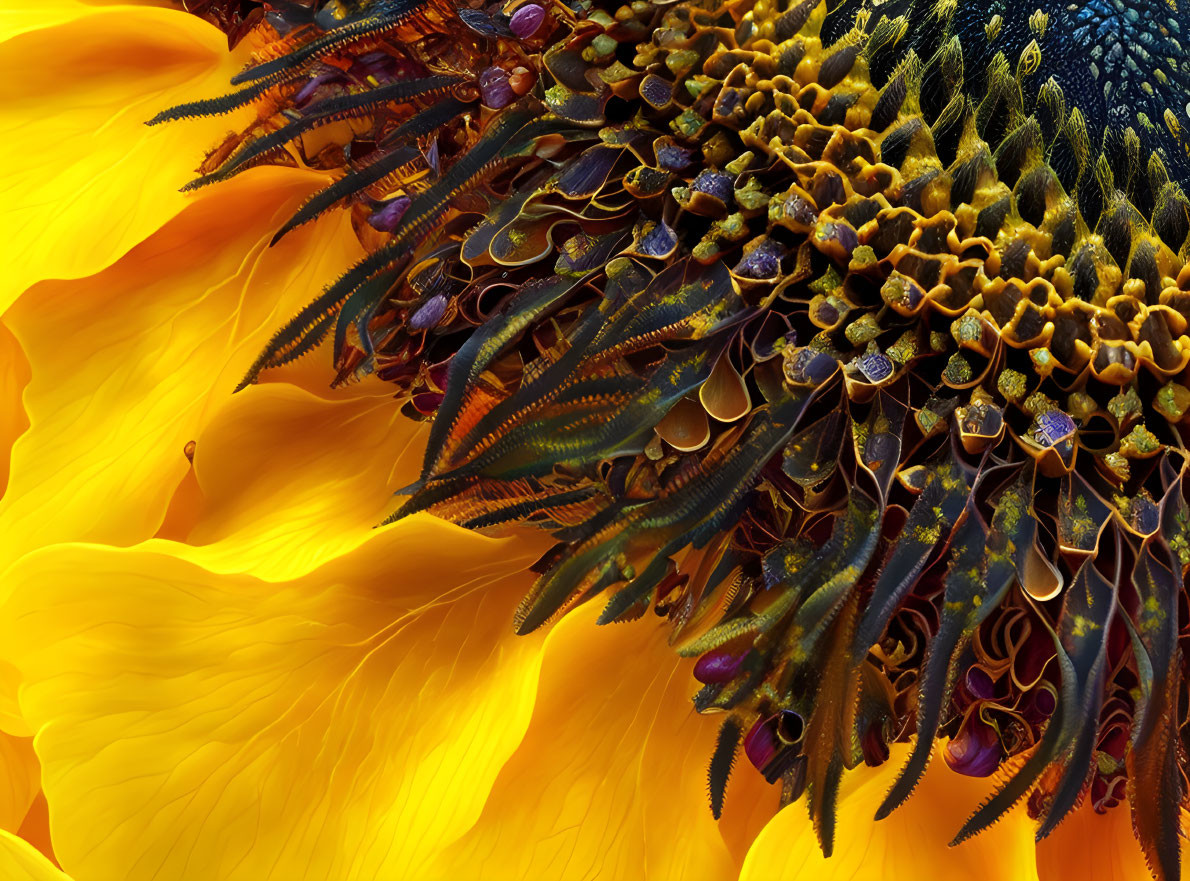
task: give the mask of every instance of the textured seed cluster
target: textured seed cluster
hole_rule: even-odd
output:
[[[276,334],[243,385],[328,341],[339,384],[373,373],[392,384],[408,416],[431,424],[422,474],[390,520],[427,510],[476,530],[531,524],[556,538],[514,620],[523,633],[582,602],[603,601],[602,624],[654,614],[668,621],[676,651],[696,658],[697,709],[724,713],[709,773],[710,808],[718,815],[739,752],[790,801],[804,796],[825,850],[833,845],[835,795],[845,769],[886,761],[890,742],[913,739],[912,756],[879,812],[882,817],[911,795],[939,738],[954,772],[985,777],[1020,756],[956,836],[974,835],[1024,799],[1043,837],[1084,800],[1101,812],[1125,801],[1154,876],[1177,878],[1183,778],[1185,575],[1190,553],[1183,431],[1190,405],[1190,290],[1185,27],[1190,17],[1181,0],[1099,0],[1077,4],[903,0],[873,3],[564,0],[464,6],[396,0],[332,2],[268,12],[252,35],[263,48],[230,95],[163,111],[158,122],[254,105],[257,118],[209,155],[195,186],[218,182],[260,162],[308,164],[336,175],[278,234],[340,206],[350,211],[368,255]]]

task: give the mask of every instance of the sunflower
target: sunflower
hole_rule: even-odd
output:
[[[1178,7],[884,3],[415,3],[196,3],[191,10],[60,2],[6,13],[0,55],[10,67],[2,113],[12,183],[5,230],[14,258],[5,293],[3,567],[4,738],[13,805],[0,819],[4,877],[62,877],[33,844],[75,878],[860,878],[900,871],[958,877],[1177,876],[1182,773],[1181,581],[1186,550],[1180,425],[1186,412],[1186,162],[1175,95],[1185,93]]]

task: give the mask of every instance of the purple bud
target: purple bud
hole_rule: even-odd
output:
[[[308,80],[296,94],[293,100],[296,107],[303,108],[309,101],[319,87],[341,77],[338,73],[328,73],[316,76]]]
[[[757,769],[762,771],[777,755],[779,748],[772,728],[764,718],[755,723],[744,739],[744,751],[749,760]]]
[[[436,294],[419,307],[410,318],[408,322],[409,328],[415,330],[424,330],[436,326],[442,318],[445,313],[448,301],[444,295]]]
[[[981,719],[977,711],[973,711],[968,716],[956,737],[947,744],[944,753],[945,760],[951,769],[966,776],[985,777],[993,773],[999,765],[1003,753],[999,737],[995,730]]]
[[[798,350],[785,364],[785,376],[791,382],[798,385],[819,386],[832,376],[838,368],[838,363],[831,355],[805,347]]]
[[[993,681],[986,671],[978,667],[973,666],[967,670],[966,679],[967,690],[973,697],[983,700],[988,700],[993,697],[995,689]]]
[[[414,407],[418,412],[424,415],[429,415],[436,411],[441,404],[445,396],[440,393],[426,392],[420,394],[414,395],[411,400]]]
[[[871,767],[878,767],[888,760],[890,753],[879,726],[871,725],[861,739],[861,751],[865,764]]]
[[[1054,446],[1074,433],[1076,427],[1074,422],[1070,416],[1061,410],[1054,409],[1044,412],[1037,417],[1037,425],[1036,434],[1038,439],[1043,445]]]
[[[640,85],[640,92],[643,99],[650,104],[657,107],[664,107],[672,98],[673,87],[671,83],[657,76],[647,76]]]
[[[663,257],[672,253],[677,245],[677,235],[663,220],[641,239],[640,250],[643,256],[656,257]]]
[[[723,88],[720,93],[715,110],[718,115],[723,116],[729,116],[741,103],[742,98],[741,94],[738,90],[730,88]]]
[[[511,87],[509,73],[501,68],[493,66],[485,69],[480,75],[479,84],[483,104],[492,109],[501,109],[511,104],[516,98],[515,93]]]
[[[770,239],[765,239],[738,262],[734,270],[735,274],[743,278],[756,279],[771,279],[777,276],[780,266],[780,261],[784,255],[784,249],[776,242]]]
[[[439,145],[439,141],[436,137],[428,148],[422,152],[427,164],[435,175],[441,176],[441,165]]]
[[[531,2],[520,7],[512,14],[509,24],[509,28],[516,37],[523,39],[530,37],[541,27],[546,15],[544,8]]]
[[[383,232],[392,232],[397,226],[412,201],[406,196],[399,196],[385,202],[368,217],[367,221],[373,228]]]
[[[691,186],[692,191],[706,193],[726,204],[730,202],[733,192],[733,178],[729,175],[708,170],[704,170],[696,177]]]
[[[451,361],[447,360],[431,366],[428,371],[430,381],[441,390],[445,390],[449,372],[450,362]]]
[[[711,651],[700,657],[694,668],[693,675],[698,681],[708,684],[727,682],[734,678],[742,663],[744,654],[734,655],[720,649]]]
[[[856,232],[848,223],[841,221],[828,220],[819,222],[815,231],[815,239],[830,250],[832,244],[845,254],[849,256],[858,245],[858,236]]]
[[[815,226],[818,219],[817,211],[811,202],[795,193],[787,195],[781,205],[782,216],[789,219],[799,225],[809,227]]]
[[[881,382],[891,376],[894,371],[894,365],[888,357],[879,353],[873,353],[861,357],[858,361],[858,368],[862,375],[871,383]]]
[[[664,141],[656,147],[656,154],[659,166],[664,169],[672,171],[680,171],[690,166],[694,151]]]
[[[1024,718],[1031,724],[1037,725],[1049,718],[1056,708],[1056,700],[1052,691],[1044,687],[1038,687],[1032,691],[1024,707],[1023,714]]]
[[[801,740],[804,733],[804,723],[800,715],[790,710],[786,710],[756,722],[744,739],[744,751],[750,761],[765,777],[770,783],[775,782],[797,758],[798,750],[794,748]]]

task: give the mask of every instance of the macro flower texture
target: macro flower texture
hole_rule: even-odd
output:
[[[11,0],[0,11],[5,270],[0,280],[0,803],[0,881],[572,881],[865,881],[891,878],[1180,880],[1190,772],[1190,476],[1190,5],[1178,0]]]

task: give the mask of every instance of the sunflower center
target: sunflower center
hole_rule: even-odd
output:
[[[409,416],[432,423],[422,474],[392,519],[427,510],[476,530],[529,523],[557,539],[514,621],[522,633],[603,594],[602,624],[657,614],[703,684],[694,705],[727,713],[708,775],[716,815],[738,751],[793,800],[805,790],[825,849],[832,844],[834,795],[844,768],[885,760],[890,741],[918,738],[883,814],[911,793],[940,733],[956,772],[988,776],[1008,757],[1028,753],[1015,775],[962,827],[959,838],[977,832],[1026,795],[1045,835],[1088,792],[1100,810],[1118,802],[1128,773],[1169,781],[1181,721],[1179,623],[1190,523],[1182,486],[1190,282],[1185,256],[1190,223],[1179,121],[1163,105],[1182,75],[1177,9],[1099,4],[1027,11],[1015,4],[804,2],[530,3],[460,8],[392,1],[288,8],[258,61],[238,76],[239,92],[165,112],[162,118],[222,111],[259,98],[260,119],[207,160],[202,185],[274,156],[342,171],[281,232],[347,203],[370,254],[278,333],[244,383],[331,338],[339,383],[374,373],[395,386]],[[1177,861],[1174,813],[1133,806],[1143,845],[1168,876]]]

